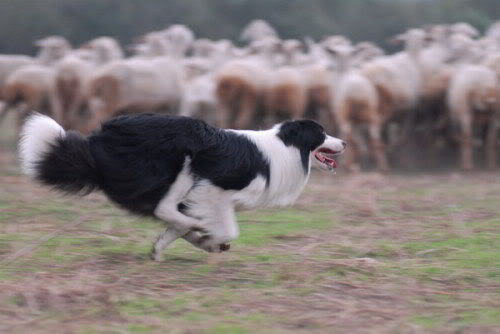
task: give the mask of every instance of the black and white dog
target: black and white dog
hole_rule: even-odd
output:
[[[62,127],[49,117],[36,114],[30,117],[24,125],[20,145],[20,153],[23,170],[37,181],[68,193],[88,193],[95,189],[101,190],[114,202],[133,213],[153,216],[165,222],[168,228],[160,234],[153,248],[152,255],[156,260],[169,244],[181,237],[198,247],[209,252],[221,252],[229,249],[229,242],[238,237],[239,230],[235,217],[235,209],[291,205],[298,197],[307,183],[312,161],[327,171],[336,168],[336,163],[332,156],[343,152],[346,145],[342,140],[327,135],[321,125],[309,120],[287,121],[265,131],[233,130],[217,129],[195,119],[143,113],[115,118],[103,124],[100,130],[87,137],[71,131],[65,132]]]

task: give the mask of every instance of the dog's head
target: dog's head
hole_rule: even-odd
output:
[[[278,125],[278,137],[288,146],[293,146],[300,150],[303,166],[308,168],[310,161],[314,161],[315,165],[324,170],[328,170],[333,171],[337,166],[334,156],[343,153],[346,147],[346,143],[340,139],[327,135],[323,127],[317,123],[311,120],[297,120],[295,121],[286,121]]]

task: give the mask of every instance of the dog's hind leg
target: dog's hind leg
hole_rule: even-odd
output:
[[[186,158],[183,169],[178,175],[175,181],[171,186],[164,198],[158,204],[154,212],[155,216],[165,222],[170,228],[174,229],[178,237],[181,237],[191,231],[198,230],[203,230],[201,220],[188,216],[179,211],[178,205],[186,195],[192,188],[194,184],[194,180],[189,171],[190,158]]]

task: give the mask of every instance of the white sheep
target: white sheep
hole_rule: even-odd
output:
[[[35,42],[36,47],[37,46],[41,48],[37,56],[37,62],[41,65],[47,66],[51,66],[68,54],[71,50],[71,46],[68,41],[64,38],[59,36],[50,36],[39,40]]]
[[[99,37],[88,42],[81,49],[73,51],[61,60],[55,66],[56,75],[55,82],[55,91],[56,97],[54,107],[54,112],[62,118],[60,121],[65,127],[78,129],[79,126],[87,121],[88,116],[85,112],[86,104],[88,97],[89,83],[92,73],[96,71],[98,67],[110,62],[123,58],[123,52],[117,41],[110,37]]]
[[[10,75],[6,82],[4,90],[4,99],[5,103],[4,108],[1,114],[5,115],[7,111],[19,105],[17,112],[18,121],[21,122],[29,112],[36,111],[53,116],[57,120],[61,119],[60,115],[53,114],[54,111],[52,107],[55,102],[54,86],[55,78],[55,73],[54,69],[47,66],[34,64],[22,67]]]
[[[500,21],[497,21],[489,27],[485,34],[486,37],[493,39],[500,43]]]
[[[83,46],[83,48],[88,48],[92,50],[96,56],[96,60],[95,61],[99,64],[104,64],[116,60],[124,58],[124,53],[120,45],[116,39],[106,36],[93,39]]]
[[[397,38],[405,42],[405,50],[393,55],[380,57],[363,65],[360,70],[375,86],[378,92],[380,113],[385,120],[402,116],[407,111],[412,109],[417,105],[421,93],[422,81],[420,69],[417,64],[417,60],[423,45],[425,33],[418,29],[413,29],[402,35]]]
[[[186,53],[192,45],[195,39],[194,33],[186,25],[175,24],[160,32],[165,39],[168,44],[168,55],[172,57],[179,58],[184,57]]]
[[[499,81],[495,72],[486,66],[478,65],[462,65],[454,74],[451,80],[447,98],[447,102],[452,122],[457,125],[460,131],[459,136],[459,140],[461,148],[461,167],[465,170],[471,170],[473,167],[473,123],[479,123],[488,126],[485,145],[486,149],[486,155],[487,167],[491,169],[495,168],[496,164],[496,144],[498,132],[500,125],[500,90]]]
[[[0,100],[4,99],[3,95],[4,86],[7,79],[11,74],[21,67],[35,63],[32,57],[20,55],[0,55]]]
[[[215,95],[216,83],[215,78],[213,73],[208,73],[196,77],[185,83],[182,99],[180,106],[180,115],[201,119],[212,125],[217,125],[217,101]]]
[[[253,20],[244,28],[240,37],[242,41],[251,42],[268,37],[278,38],[278,35],[276,31],[270,24],[263,20]]]
[[[281,43],[280,48],[281,54],[276,56],[272,61],[275,68],[270,71],[267,84],[264,95],[265,122],[267,126],[275,123],[280,119],[297,119],[302,118],[306,110],[308,99],[308,87],[304,76],[304,72],[296,65],[297,56],[301,54],[303,48],[302,43],[296,40],[286,40]]]
[[[100,122],[120,113],[139,111],[171,111],[176,109],[182,96],[182,72],[178,62],[165,57],[158,57],[150,59],[133,58],[115,61],[101,67],[92,75],[89,85],[89,106],[91,114],[91,119],[87,125],[86,132],[96,129]]]
[[[335,76],[332,78],[334,90],[332,94],[333,115],[339,128],[341,135],[351,148],[345,157],[345,165],[348,170],[355,171],[359,169],[357,162],[357,156],[359,153],[359,141],[355,139],[355,127],[359,125],[368,125],[370,139],[377,164],[378,169],[382,171],[388,170],[388,165],[384,150],[382,139],[382,129],[385,120],[384,115],[380,114],[379,105],[379,97],[375,85],[357,69],[353,68],[351,61],[352,58],[353,48],[349,46],[338,46],[333,49],[327,49],[336,57],[337,63],[335,70]]]
[[[27,65],[32,65],[36,63],[43,65],[52,65],[67,54],[70,49],[70,45],[64,38],[57,36],[52,36],[36,41],[35,43],[40,49],[36,58],[22,55],[0,55],[0,100],[3,100],[3,92],[5,83],[8,77],[18,69]]]
[[[250,49],[256,54],[238,59],[228,61],[216,72],[216,94],[218,105],[218,123],[219,127],[250,128],[255,121],[257,110],[262,103],[265,92],[268,86],[272,60],[276,51],[280,44],[279,40],[273,37],[267,37],[253,42]]]
[[[43,39],[36,41],[36,45],[40,47],[40,51],[35,59],[15,57],[6,57],[3,65],[12,66],[11,70],[5,70],[0,76],[1,77],[5,75],[3,86],[0,86],[2,97],[5,103],[0,113],[0,121],[2,121],[7,113],[15,106],[19,105],[21,108],[18,114],[18,119],[22,120],[27,113],[33,110],[37,110],[43,113],[50,114],[59,120],[61,116],[53,107],[55,103],[55,95],[54,84],[55,72],[52,66],[70,52],[71,46],[65,38],[58,36],[50,36]]]

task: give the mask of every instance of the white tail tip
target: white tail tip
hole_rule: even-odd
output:
[[[19,153],[21,162],[21,166],[24,173],[32,177],[36,177],[36,164],[50,149],[51,145],[55,143],[59,137],[64,136],[65,132],[63,128],[54,120],[47,116],[36,113],[28,117],[22,128],[19,146]]]

